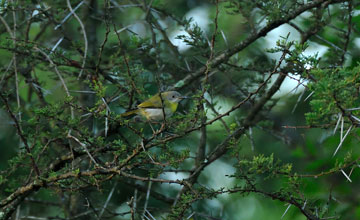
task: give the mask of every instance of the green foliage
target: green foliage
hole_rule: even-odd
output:
[[[206,50],[208,47],[208,42],[203,37],[204,34],[200,27],[196,24],[191,24],[192,20],[193,19],[189,19],[184,21],[185,25],[184,26],[186,31],[188,35],[179,35],[175,38],[181,40],[185,43],[190,46],[193,46],[199,49]]]
[[[263,155],[254,156],[253,160],[250,161],[246,160],[241,160],[239,163],[239,170],[247,170],[249,171],[245,173],[247,174],[265,174],[270,175],[265,178],[274,178],[278,176],[279,175],[286,175],[290,174],[292,165],[290,164],[284,164],[283,166],[279,160],[275,162],[274,161],[274,157],[272,153],[268,158]]]
[[[309,88],[313,93],[313,97],[310,103],[312,111],[306,114],[307,122],[314,125],[318,124],[333,123],[335,124],[338,119],[337,115],[340,114],[347,116],[346,122],[348,123],[354,120],[353,117],[360,117],[359,111],[353,111],[349,112],[350,109],[358,107],[360,104],[359,93],[358,89],[360,85],[360,80],[359,76],[360,67],[359,66],[352,68],[322,69],[315,69],[310,72],[310,75],[316,79],[316,82],[309,84]]]
[[[298,7],[302,5],[301,1],[291,0],[292,1],[282,0],[257,1],[253,1],[247,0],[248,1],[230,0],[227,7],[231,13],[237,14],[238,13],[242,13],[246,16],[251,16],[254,10],[260,10],[259,14],[266,17],[268,23],[284,18],[290,14]]]
[[[284,205],[292,205],[284,217],[290,219],[323,219],[327,218],[356,219],[360,214],[353,192],[357,190],[359,154],[357,132],[359,121],[360,60],[357,43],[359,22],[357,1],[240,0],[208,1],[161,0],[138,2],[126,1],[70,1],[73,13],[65,0],[30,1],[1,1],[0,66],[0,219],[55,218],[71,218],[144,219],[279,219],[285,210]],[[180,102],[175,113],[165,120],[151,121],[138,117],[124,116],[123,112],[136,109],[138,104],[160,92],[173,89],[190,98]],[[332,157],[336,147],[339,154]]]

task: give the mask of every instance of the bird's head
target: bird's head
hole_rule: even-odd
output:
[[[161,93],[162,99],[165,100],[169,101],[171,103],[177,103],[186,98],[187,98],[186,96],[182,96],[179,92],[175,91],[169,91]]]

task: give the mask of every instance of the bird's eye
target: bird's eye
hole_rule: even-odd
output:
[[[172,98],[175,98],[175,95],[173,95]]]

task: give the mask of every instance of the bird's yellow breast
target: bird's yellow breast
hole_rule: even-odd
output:
[[[164,106],[165,104],[165,108],[170,108],[171,111],[174,112],[177,110],[178,104],[177,102],[173,102],[165,101]]]

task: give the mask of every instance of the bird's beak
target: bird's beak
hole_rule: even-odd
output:
[[[181,99],[190,99],[190,97],[186,96],[182,96]]]

